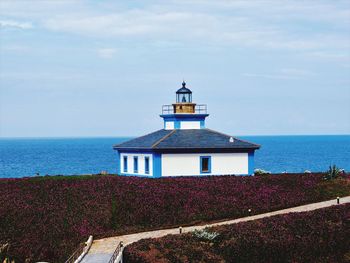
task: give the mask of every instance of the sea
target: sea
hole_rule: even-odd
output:
[[[0,178],[10,178],[29,177],[37,175],[67,175],[96,174],[102,171],[106,171],[110,173],[116,173],[116,155],[112,147],[114,145],[132,138],[120,137],[115,138],[4,138],[0,139]],[[307,170],[314,172],[326,171],[330,165],[335,165],[340,168],[350,171],[350,135],[324,135],[320,136],[243,136],[238,137],[261,145],[261,148],[255,153],[255,168],[263,169],[275,173],[289,172],[298,173]]]

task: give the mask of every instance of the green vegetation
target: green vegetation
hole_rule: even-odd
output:
[[[258,175],[256,176],[263,175],[267,175],[271,174],[271,172],[263,170],[264,169],[255,169],[254,171],[254,175]]]
[[[331,166],[329,166],[329,170],[327,171],[325,176],[324,177],[325,180],[331,180],[339,177],[343,172],[344,171],[340,169],[335,165]]]

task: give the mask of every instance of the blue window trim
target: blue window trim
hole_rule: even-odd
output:
[[[121,165],[122,159],[121,161],[120,157],[121,159],[119,151],[117,149],[116,154],[117,157],[116,162],[116,172],[119,176],[121,172]]]
[[[150,159],[147,155],[145,158],[145,174],[149,174],[150,172],[150,168],[149,170],[150,166],[150,162],[149,161]]]
[[[138,173],[138,158],[139,157],[135,156],[133,158],[134,164],[133,162],[134,166],[134,170],[133,168],[134,173]]]
[[[254,175],[254,151],[252,151],[248,153],[248,175]]]
[[[202,174],[206,174],[211,173],[211,156],[200,156],[200,173]],[[208,158],[208,171],[203,171],[202,162],[202,161],[204,158]]]
[[[159,153],[153,153],[153,177],[156,178],[160,178],[162,175],[162,155]]]
[[[123,156],[123,172],[126,173],[128,172],[128,157],[127,156]]]

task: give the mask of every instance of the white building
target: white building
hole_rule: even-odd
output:
[[[120,175],[126,175],[150,177],[175,176],[192,176],[233,174],[236,175],[252,175],[254,170],[254,152],[261,146],[212,130],[205,128],[205,119],[209,116],[206,105],[198,105],[192,102],[192,92],[186,87],[186,83],[183,81],[182,86],[176,93],[176,103],[169,105],[163,105],[162,114],[161,116],[164,120],[164,128],[144,136],[139,137],[117,145],[113,147],[117,154],[117,173]]]

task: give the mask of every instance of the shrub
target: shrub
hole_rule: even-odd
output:
[[[254,171],[254,175],[267,175],[271,174],[271,172],[263,170],[264,169],[255,169]]]
[[[212,232],[207,229],[202,229],[204,230],[194,230],[192,234],[193,234],[193,236],[201,240],[206,241],[212,241],[219,236],[219,234],[215,232]]]
[[[336,165],[332,165],[334,166],[329,166],[329,168],[324,177],[325,180],[331,180],[336,178],[341,175],[343,170],[338,168]]]

